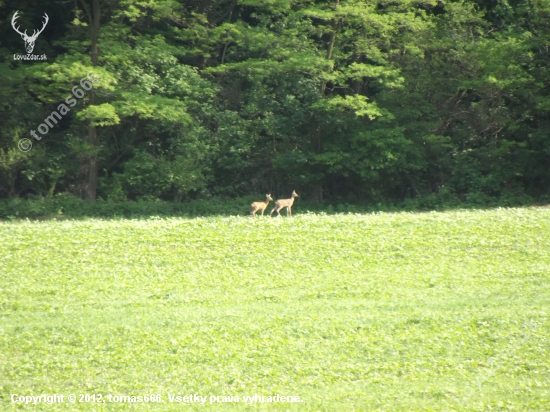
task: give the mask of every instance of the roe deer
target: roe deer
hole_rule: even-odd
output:
[[[269,203],[269,202],[273,200],[270,194],[266,194],[266,201],[264,202],[253,202],[251,205],[252,208],[251,213],[254,217],[255,216],[257,211],[261,209],[262,217],[264,214],[264,212],[267,207]]]
[[[271,215],[274,211],[278,211],[277,212],[280,217],[280,211],[283,207],[287,209],[287,216],[292,216],[291,212],[291,208],[294,202],[295,198],[299,197],[297,193],[293,191],[290,199],[280,199],[275,202],[275,206],[272,210],[270,214]]]

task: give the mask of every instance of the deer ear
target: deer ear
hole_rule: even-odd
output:
[[[21,34],[21,37],[24,41],[25,39],[25,35],[23,34]]]

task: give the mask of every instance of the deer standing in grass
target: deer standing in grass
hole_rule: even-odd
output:
[[[295,198],[299,197],[297,193],[293,191],[290,199],[280,199],[275,202],[275,206],[272,210],[270,214],[271,217],[271,215],[274,211],[278,211],[277,212],[280,217],[280,211],[283,207],[287,209],[287,216],[292,216],[291,212],[291,208],[294,202]]]
[[[269,202],[273,200],[270,194],[266,194],[266,201],[264,202],[253,202],[251,205],[252,208],[251,213],[254,216],[256,216],[256,212],[260,210],[263,217],[264,213],[264,212],[267,207],[269,203]]]

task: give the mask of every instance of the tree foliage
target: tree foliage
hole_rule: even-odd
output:
[[[550,195],[550,53],[550,4],[549,0],[498,2],[411,0],[252,1],[246,0],[198,1],[80,0],[76,2],[48,1],[37,7],[35,2],[6,0],[0,4],[0,79],[0,197],[51,196],[65,191],[86,198],[119,200],[156,199],[180,201],[214,196],[231,197],[264,193],[286,194],[296,188],[305,199],[357,202],[401,201],[412,198],[437,198],[457,202],[495,198],[542,197]],[[14,53],[24,54],[23,43],[9,24],[16,9],[20,11],[22,26],[32,30],[45,11],[52,19],[37,41],[34,53],[47,54],[47,61],[13,60]],[[62,103],[91,71],[100,79],[39,141],[30,135]],[[34,145],[27,153],[18,149],[18,142],[27,137]]]

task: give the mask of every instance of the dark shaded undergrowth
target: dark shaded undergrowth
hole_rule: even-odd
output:
[[[8,220],[23,219],[52,219],[75,218],[135,218],[153,216],[185,216],[189,217],[222,215],[229,216],[247,215],[250,210],[250,202],[259,200],[258,197],[244,197],[233,199],[224,199],[218,198],[193,200],[181,203],[158,201],[128,201],[120,202],[100,200],[94,201],[85,201],[70,195],[60,195],[49,198],[29,199],[0,199],[0,219]],[[480,209],[500,207],[543,206],[550,204],[550,199],[534,199],[526,196],[517,198],[491,198],[471,197],[467,202],[451,202],[435,195],[391,203],[319,203],[298,199],[293,206],[293,213],[305,213],[309,212],[333,214],[338,213],[362,213],[408,211],[422,211],[460,209]],[[268,215],[273,205],[273,201],[264,212]],[[283,215],[287,212],[282,210]]]

